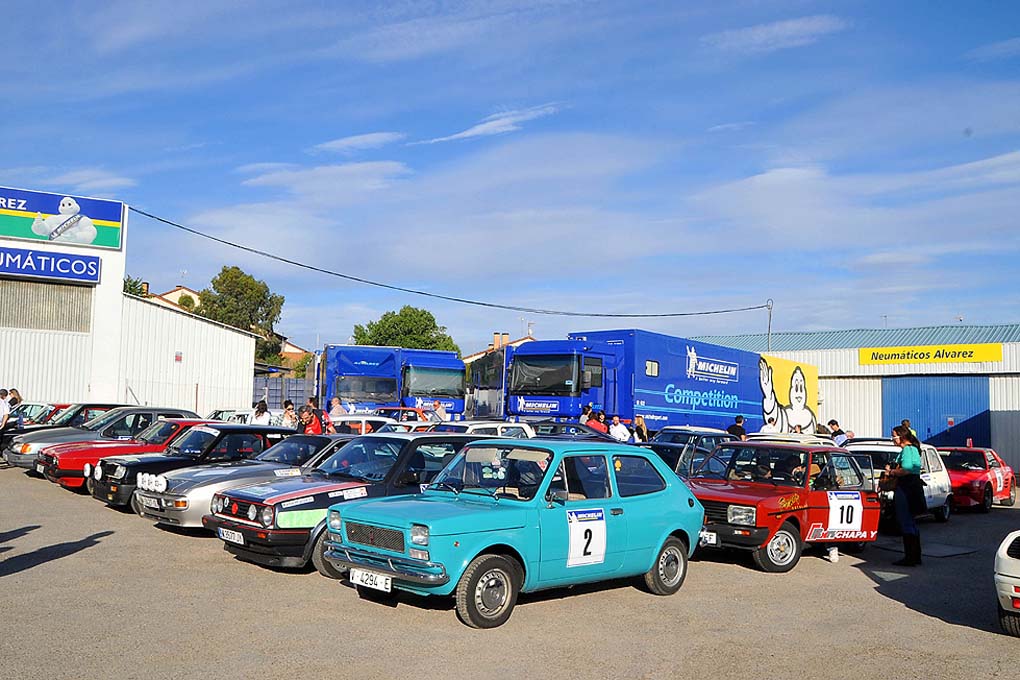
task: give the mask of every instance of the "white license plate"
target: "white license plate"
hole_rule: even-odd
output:
[[[145,496],[139,495],[138,497],[141,504],[145,507],[157,510],[159,509],[159,503],[157,499],[152,498]]]
[[[385,592],[391,592],[391,577],[373,572],[352,568],[349,573],[349,578],[352,583]]]
[[[218,528],[218,536],[223,540],[242,545],[244,545],[244,538],[242,533],[235,531],[222,528]]]
[[[699,543],[702,545],[708,545],[713,546],[718,545],[718,537],[716,533],[702,530],[699,534]]]
[[[35,468],[38,473],[43,474],[44,474],[45,470],[45,466],[42,464],[36,464]]]

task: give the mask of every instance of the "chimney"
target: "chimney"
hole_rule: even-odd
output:
[[[493,332],[493,349],[499,349],[501,346],[501,335],[497,332]]]
[[[149,282],[145,281],[143,281],[141,285],[142,288],[142,292],[143,296],[148,297],[149,295]]]
[[[501,342],[501,346],[505,346],[509,344],[510,340],[510,334],[505,332],[502,335]]]

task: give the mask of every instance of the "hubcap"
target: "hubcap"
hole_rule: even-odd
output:
[[[780,566],[785,565],[791,562],[794,556],[795,550],[795,544],[792,536],[784,531],[779,531],[769,543],[767,549],[768,556],[772,562]]]
[[[496,617],[504,611],[509,602],[510,579],[506,572],[499,569],[490,569],[479,579],[474,596],[475,605],[480,613],[488,618]]]
[[[679,581],[683,574],[683,560],[679,550],[675,546],[670,546],[661,554],[658,564],[658,572],[660,579],[665,585],[670,586],[674,585]]]

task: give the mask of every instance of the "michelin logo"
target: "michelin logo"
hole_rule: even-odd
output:
[[[726,361],[711,358],[699,357],[694,347],[687,346],[687,357],[686,376],[690,379],[704,380],[716,382],[738,382],[738,363]]]
[[[526,411],[554,411],[559,405],[554,401],[530,401],[520,395],[517,399],[517,411],[521,412]]]
[[[591,510],[568,511],[568,523],[577,522],[604,521],[604,511],[600,509]]]

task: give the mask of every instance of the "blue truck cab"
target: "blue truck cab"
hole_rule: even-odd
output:
[[[688,558],[696,547],[705,511],[681,480],[651,451],[612,443],[504,439],[477,441],[467,445],[419,495],[339,504],[329,508],[325,558],[339,570],[349,570],[349,579],[358,587],[390,592],[395,589],[423,595],[455,596],[458,615],[469,627],[490,628],[502,625],[510,616],[519,593],[644,574],[646,588],[657,595],[675,594],[686,578]]]

